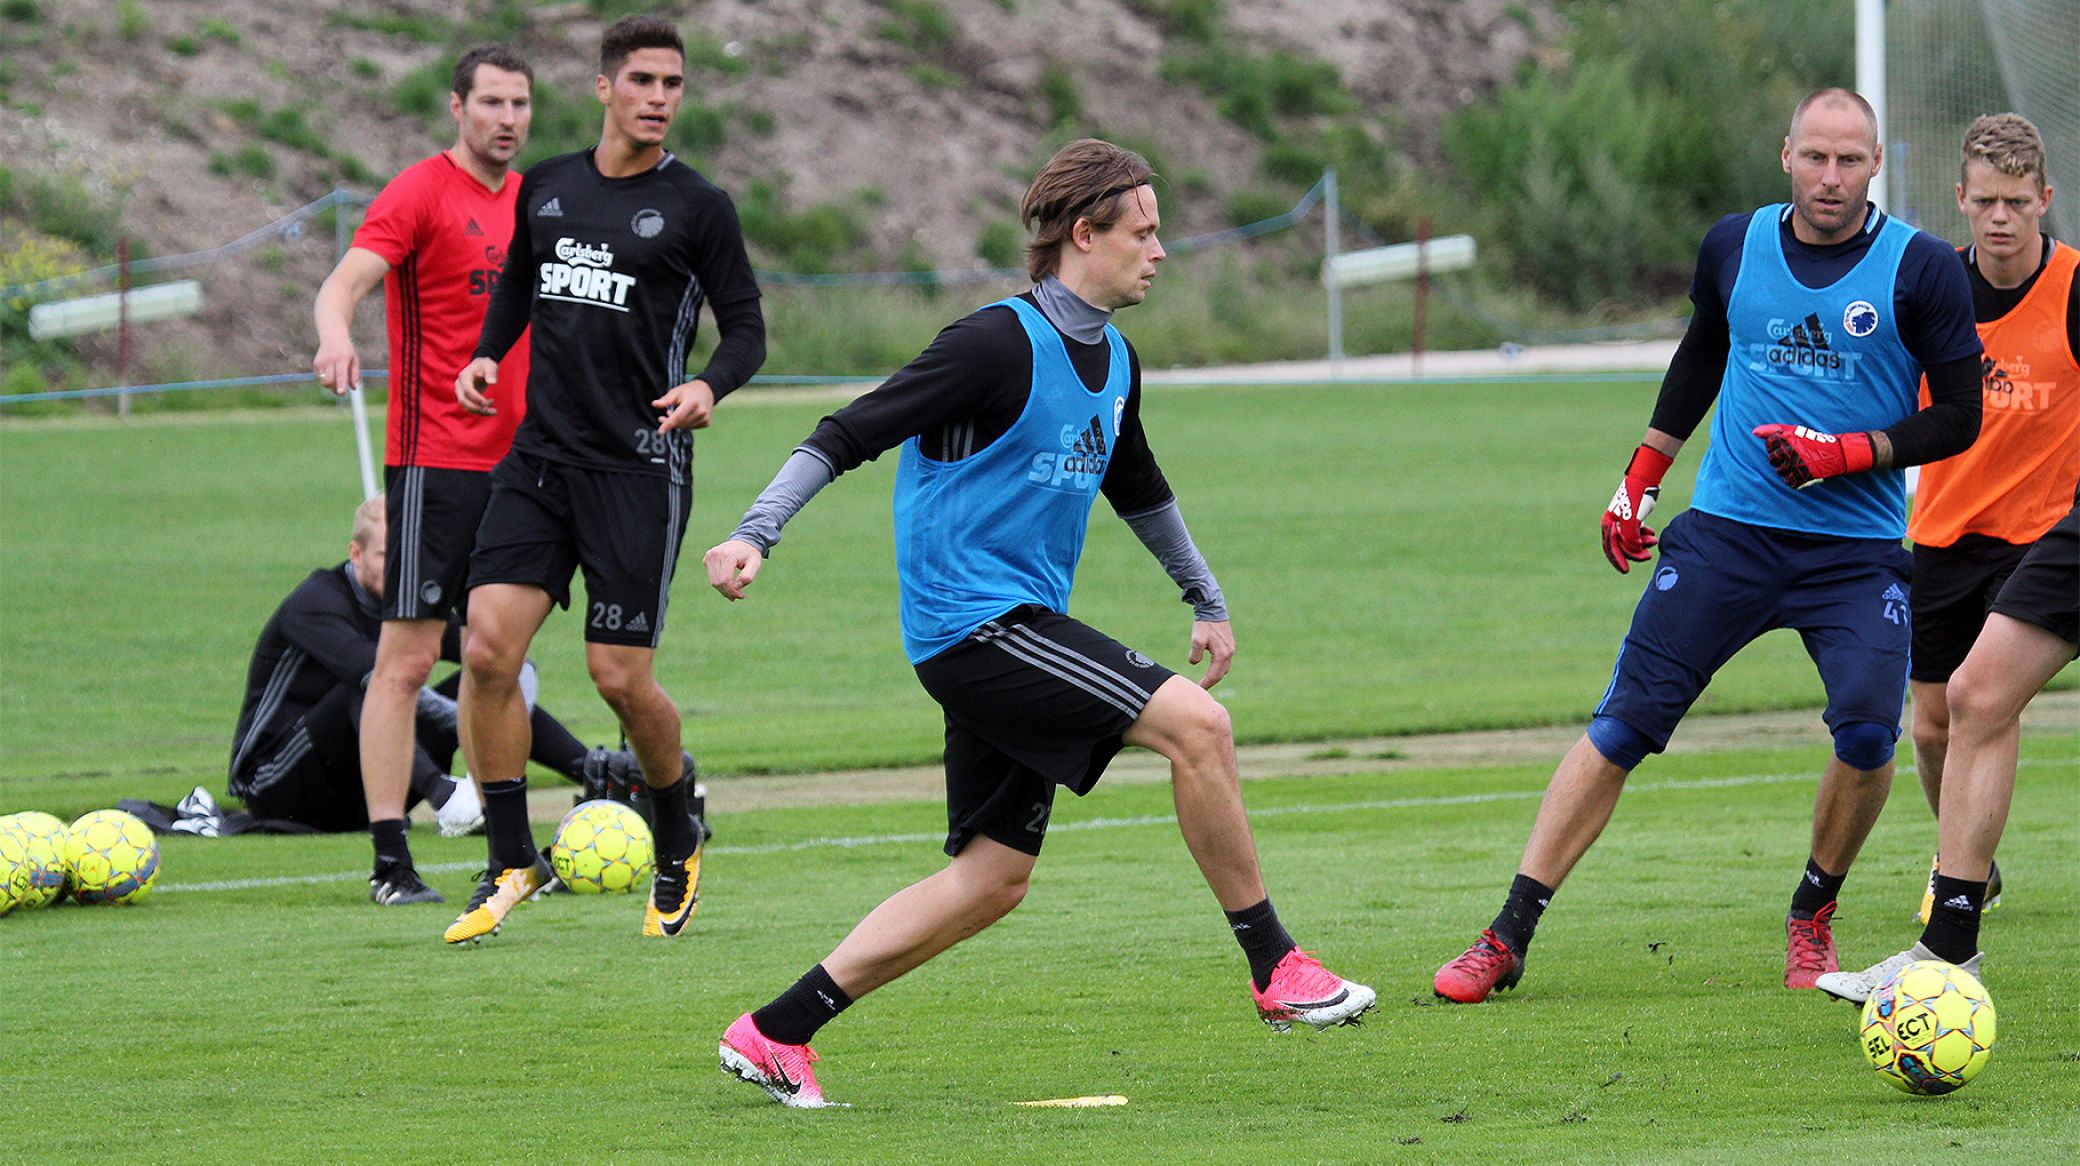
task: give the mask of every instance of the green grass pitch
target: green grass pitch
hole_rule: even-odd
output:
[[[1653,385],[1547,385],[1155,390],[1147,404],[1152,440],[1194,533],[1227,590],[1240,646],[1236,670],[1220,689],[1245,742],[1578,721],[1603,687],[1641,581],[1612,573],[1597,547],[1597,519],[1651,404]],[[0,746],[0,799],[88,809],[123,796],[175,797],[197,783],[220,788],[252,642],[277,601],[312,568],[340,560],[358,487],[345,414],[318,409],[288,416],[165,418],[130,425],[39,423],[0,426]],[[937,758],[939,719],[899,652],[889,511],[893,454],[831,485],[791,525],[749,601],[728,606],[704,585],[698,555],[724,537],[791,448],[832,405],[725,400],[698,446],[696,499],[658,664],[663,684],[683,706],[689,743],[710,774],[927,762]],[[1071,612],[1182,670],[1190,616],[1161,570],[1100,501]],[[1780,632],[1751,647],[1706,693],[1699,711],[1818,706],[1821,689],[1793,634]],[[557,612],[535,644],[545,702],[588,741],[610,740],[615,726],[585,679],[577,619]],[[1695,458],[1686,456],[1669,483],[1666,514],[1683,504]]]
[[[755,1156],[803,1161],[1873,1161],[1963,1154],[1984,1161],[2054,1161],[2080,1151],[2080,901],[2080,735],[2032,734],[2002,855],[2009,900],[1985,926],[2001,1041],[1983,1077],[1948,1099],[1909,1099],[1864,1066],[1850,1008],[1780,988],[1783,904],[1804,858],[1817,750],[1775,743],[1650,761],[1547,918],[1522,988],[1475,1009],[1432,1005],[1428,978],[1496,909],[1550,769],[1546,764],[1248,782],[1268,882],[1298,940],[1381,992],[1381,1009],[1361,1028],[1274,1036],[1253,1018],[1242,961],[1177,836],[1162,786],[1110,785],[1061,806],[1028,901],[999,926],[863,1002],[817,1040],[826,1092],[852,1109],[788,1113],[714,1069],[719,1032],[820,957],[875,901],[938,865],[939,803],[810,806],[726,814],[706,869],[701,920],[680,943],[641,939],[639,898],[561,896],[520,908],[501,937],[461,952],[439,944],[450,907],[378,910],[366,904],[364,838],[166,839],[160,888],[136,908],[57,908],[2,919],[0,1161],[630,1161]],[[1163,390],[1148,401],[1154,445],[1234,606],[1242,654],[1222,693],[1244,739],[1264,741],[1578,720],[1601,687],[1641,580],[1611,574],[1591,532],[1653,393],[1650,384]],[[74,814],[131,795],[171,800],[196,783],[219,790],[248,649],[275,601],[310,568],[340,558],[356,488],[344,418],[315,414],[0,427],[0,807]],[[903,664],[895,634],[886,460],[830,487],[792,527],[750,603],[724,606],[693,567],[828,404],[725,402],[699,453],[700,489],[660,666],[713,781],[738,773],[930,760],[938,721]],[[1933,832],[1909,772],[1849,881],[1836,934],[1852,967],[1905,946]],[[1188,617],[1159,571],[1101,503],[1079,582],[1076,613],[1179,667]],[[1706,711],[1817,706],[1818,684],[1792,636],[1751,647],[1706,694]],[[585,683],[573,618],[557,614],[540,643],[546,698],[588,740],[606,739],[611,723]],[[466,897],[482,843],[419,829],[413,847],[451,902]],[[1014,1101],[1114,1093],[1130,1104],[1098,1110],[1021,1110]],[[1697,459],[1685,455],[1665,500],[1678,510]]]
[[[703,914],[682,942],[641,939],[637,896],[560,896],[519,908],[501,935],[472,950],[442,948],[449,907],[371,909],[361,896],[362,839],[169,839],[163,886],[136,908],[57,908],[0,920],[8,960],[10,1076],[47,1086],[0,1115],[0,1161],[101,1161],[119,1147],[152,1162],[308,1161],[637,1161],[743,1153],[801,1161],[1470,1161],[1728,1162],[1920,1160],[2046,1161],[2080,1143],[2074,1081],[2080,1059],[2072,779],[2080,749],[2033,738],[2004,855],[2011,898],[1987,923],[1989,985],[2001,1012],[2001,1041],[1981,1079],[1949,1098],[1913,1099],[1883,1084],[1862,1060],[1850,1007],[1780,988],[1783,904],[1802,865],[1815,759],[1809,750],[1692,755],[1643,768],[1609,831],[1550,909],[1522,987],[1478,1008],[1433,1006],[1427,980],[1497,905],[1546,776],[1543,767],[1249,782],[1267,878],[1297,939],[1381,991],[1381,1008],[1361,1028],[1273,1035],[1254,1019],[1241,958],[1178,839],[1162,786],[1117,786],[1061,807],[1027,903],[1001,924],[855,1007],[817,1040],[825,1090],[851,1110],[786,1112],[714,1068],[720,1030],[812,964],[879,897],[936,867],[937,803],[774,810],[728,816],[706,865]],[[1907,943],[1930,832],[1908,778],[1850,882],[1837,932],[1848,958],[1873,961]],[[414,839],[450,899],[466,895],[480,840]],[[1025,1110],[1011,1102],[1099,1094],[1129,1097],[1119,1110]]]

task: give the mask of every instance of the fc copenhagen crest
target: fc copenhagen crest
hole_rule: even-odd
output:
[[[1861,338],[1871,335],[1878,328],[1879,320],[1876,308],[1867,300],[1857,300],[1848,305],[1844,312],[1843,327],[1852,337]]]

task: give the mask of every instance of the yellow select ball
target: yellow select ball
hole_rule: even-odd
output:
[[[631,892],[654,868],[654,846],[651,828],[633,808],[612,800],[596,799],[576,805],[560,822],[550,856],[553,870],[568,889],[578,893]]]
[[[16,835],[21,843],[22,865],[15,875],[16,883],[13,906],[23,909],[42,907],[59,900],[65,892],[70,874],[66,856],[67,828],[63,822],[48,813],[29,811],[0,818],[0,830]]]
[[[1993,1003],[1980,981],[1968,971],[1937,959],[1910,963],[1874,991],[1864,1005],[1859,1036],[1866,1057],[1885,1080],[1901,1090],[1918,1095],[1942,1095],[1964,1087],[1984,1069],[1996,1039],[1996,1018]]]
[[[159,869],[159,849],[156,839],[142,820],[121,810],[97,810],[74,820],[69,831],[66,855],[71,867],[71,883],[74,897],[83,904],[123,904],[137,901],[150,891]]]

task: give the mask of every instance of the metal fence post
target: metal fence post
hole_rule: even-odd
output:
[[[1340,202],[1336,169],[1332,166],[1324,169],[1322,180],[1325,215],[1325,239],[1324,278],[1327,295],[1328,356],[1332,366],[1332,377],[1340,376],[1340,365],[1344,357],[1341,287],[1330,271],[1330,263],[1340,252]]]
[[[353,427],[364,500],[374,497],[378,491],[377,480],[368,429],[368,418],[364,388],[342,387],[342,402],[349,411]],[[344,257],[351,243],[351,233],[346,225],[345,205],[347,200],[343,190],[336,187],[332,194],[335,223],[335,265]],[[396,384],[391,383],[387,386],[391,394],[399,391]],[[390,364],[396,365],[394,353]]]

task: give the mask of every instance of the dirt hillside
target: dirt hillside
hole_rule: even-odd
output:
[[[685,30],[694,66],[679,148],[740,199],[761,184],[782,213],[841,206],[866,226],[857,258],[889,265],[980,266],[984,232],[1013,218],[1024,175],[1069,132],[1101,132],[1150,150],[1182,188],[1165,217],[1185,232],[1227,225],[1238,190],[1298,191],[1264,173],[1267,140],[1195,83],[1173,79],[1165,64],[1216,45],[1237,62],[1284,56],[1332,65],[1366,133],[1399,158],[1434,158],[1439,121],[1512,75],[1556,26],[1549,3],[1456,0],[699,0],[659,5]],[[488,33],[516,42],[538,70],[537,139],[557,124],[568,137],[598,124],[589,88],[602,19],[632,8],[623,0],[539,4],[526,0],[477,0],[465,7],[422,0],[5,0],[0,12],[0,154],[15,180],[48,180],[110,214],[153,255],[222,245],[339,186],[371,191],[401,167],[445,145],[453,135],[425,112],[439,93],[426,87],[457,45]],[[323,222],[203,273],[209,313],[174,343],[154,343],[165,372],[226,361],[254,372],[300,367],[309,357],[308,299],[333,257],[332,231]],[[17,215],[1,222],[0,253],[20,247],[36,226]],[[754,236],[755,258],[768,267],[788,257]]]

